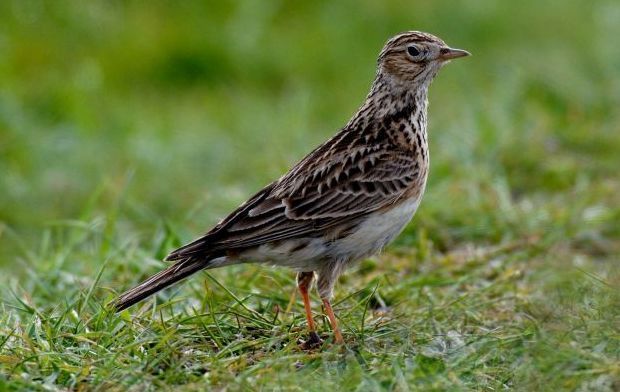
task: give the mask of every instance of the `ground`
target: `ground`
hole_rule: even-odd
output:
[[[350,1],[335,3],[233,2],[207,6],[197,3],[143,3],[6,1],[0,9],[0,390],[205,390],[421,390],[553,390],[612,391],[620,389],[620,114],[620,49],[618,45],[620,5],[615,1],[517,2],[426,1],[362,2]],[[165,253],[200,234],[342,126],[362,101],[372,79],[377,53],[390,35],[410,28],[429,31],[474,55],[447,65],[430,89],[431,170],[427,192],[416,217],[393,245],[347,272],[337,285],[335,304],[347,344],[332,345],[330,329],[314,294],[314,315],[325,343],[319,350],[302,351],[298,343],[306,337],[302,302],[295,294],[294,274],[288,270],[248,265],[208,271],[116,316],[104,307],[116,295],[163,267]]]

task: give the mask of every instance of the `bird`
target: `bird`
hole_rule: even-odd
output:
[[[304,343],[310,347],[322,344],[313,318],[309,293],[315,284],[333,332],[333,342],[343,344],[344,340],[331,304],[336,281],[346,268],[356,261],[377,254],[400,233],[412,218],[419,205],[425,190],[429,168],[429,151],[427,135],[428,88],[442,66],[454,59],[471,55],[467,51],[450,47],[441,39],[429,33],[418,31],[407,31],[394,36],[387,41],[378,57],[375,78],[363,104],[346,124],[332,137],[317,147],[277,180],[267,185],[202,236],[170,253],[165,260],[172,264],[121,295],[111,303],[117,313],[198,271],[244,263],[256,263],[288,267],[297,272],[296,283],[303,301],[309,336]]]

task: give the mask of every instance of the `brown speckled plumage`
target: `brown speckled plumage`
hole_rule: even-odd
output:
[[[333,137],[315,149],[278,180],[268,185],[203,236],[171,253],[166,259],[176,263],[119,297],[114,304],[117,310],[122,310],[169,285],[199,270],[244,262],[260,262],[291,267],[299,272],[298,281],[304,300],[312,341],[316,342],[317,338],[309,309],[308,291],[316,273],[318,277],[318,290],[334,328],[337,341],[342,341],[329,301],[336,280],[349,263],[377,252],[399,233],[414,214],[424,191],[429,167],[429,157],[426,128],[428,87],[441,66],[450,59],[467,55],[465,51],[448,48],[443,41],[427,33],[408,32],[396,36],[388,41],[379,56],[377,74],[365,102],[348,123]]]

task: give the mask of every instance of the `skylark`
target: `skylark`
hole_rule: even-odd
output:
[[[429,85],[441,67],[452,59],[469,55],[467,51],[450,48],[440,39],[428,33],[409,31],[391,38],[380,52],[376,76],[366,100],[354,116],[337,134],[315,149],[278,180],[266,186],[203,236],[172,252],[166,259],[175,263],[118,297],[113,304],[120,311],[200,270],[241,263],[253,262],[290,267],[298,272],[297,283],[303,299],[310,335],[309,344],[320,342],[311,312],[309,294],[316,275],[318,291],[333,330],[335,341],[342,344],[343,339],[330,303],[336,281],[345,268],[355,261],[378,252],[401,232],[415,213],[424,192],[429,168],[429,156],[427,138],[427,98]]]

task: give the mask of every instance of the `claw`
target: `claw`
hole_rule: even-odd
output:
[[[318,334],[314,331],[310,331],[308,338],[306,341],[299,341],[299,344],[302,350],[311,350],[319,347],[322,345],[323,341]]]

